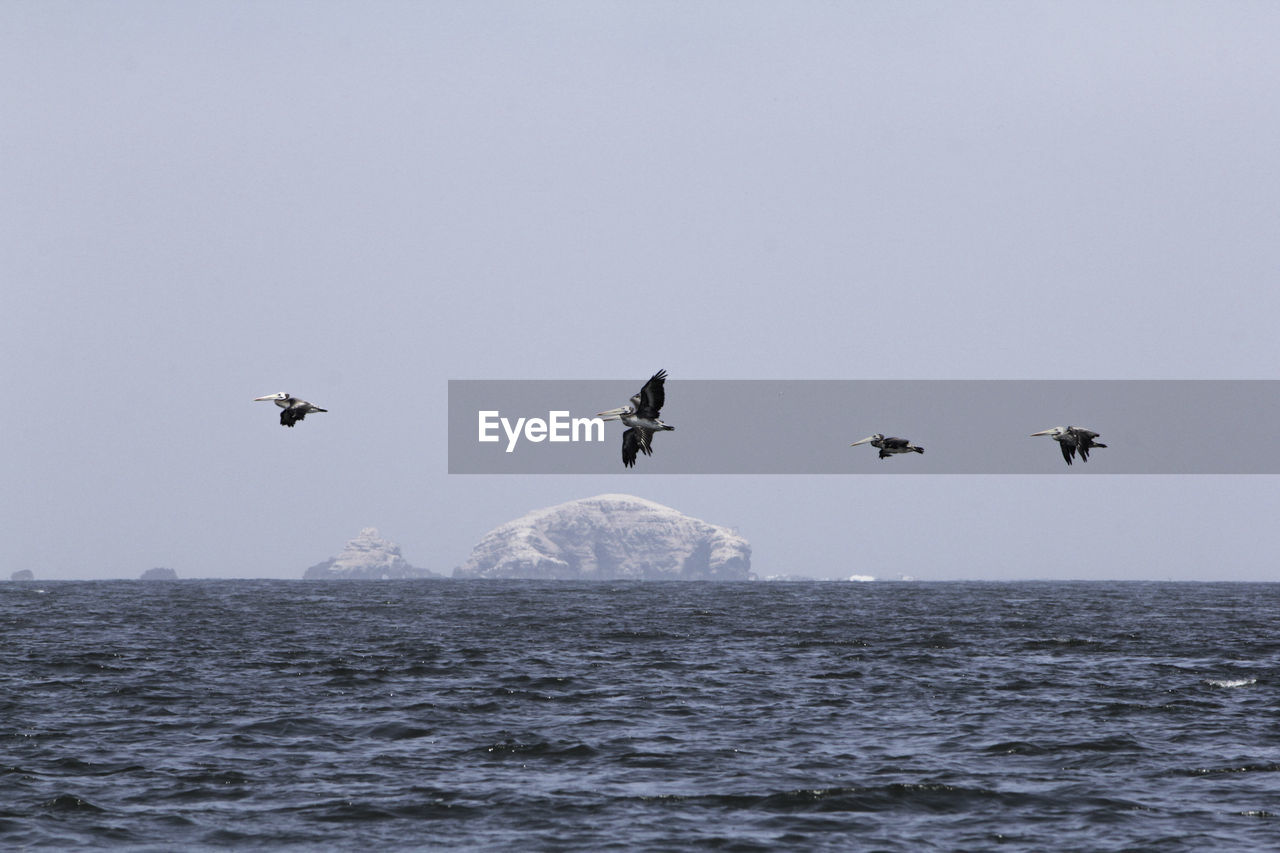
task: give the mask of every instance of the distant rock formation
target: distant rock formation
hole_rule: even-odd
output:
[[[357,537],[349,541],[340,555],[308,568],[303,575],[304,579],[337,579],[370,580],[442,577],[428,570],[413,567],[404,558],[398,545],[380,537],[377,528],[368,527],[361,530]]]
[[[178,578],[176,571],[171,568],[156,567],[146,570],[141,576],[141,580],[150,581],[177,580]]]
[[[456,578],[497,578],[693,580],[737,581],[751,579],[749,543],[734,531],[693,518],[658,503],[627,495],[605,494],[534,511],[490,531],[475,548],[466,563],[453,571]]]
[[[10,581],[34,581],[34,575],[32,571],[28,569],[24,569],[13,572],[10,577]]]

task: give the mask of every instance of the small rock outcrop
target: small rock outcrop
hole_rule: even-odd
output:
[[[146,570],[141,576],[141,580],[149,581],[178,580],[177,572],[171,568],[158,567]]]
[[[13,572],[10,577],[10,581],[34,581],[34,575],[32,571],[28,569],[24,569]]]
[[[661,504],[628,495],[605,494],[534,511],[490,531],[474,549],[468,561],[453,572],[458,578],[496,578],[694,580],[736,581],[752,579],[749,543],[734,531],[683,514]]]
[[[402,556],[400,547],[394,543],[380,537],[377,528],[368,527],[361,530],[357,537],[349,541],[341,554],[307,569],[303,575],[304,579],[337,579],[370,580],[441,577],[426,569],[415,568]]]

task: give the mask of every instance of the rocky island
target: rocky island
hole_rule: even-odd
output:
[[[376,528],[368,527],[361,530],[357,537],[349,541],[341,554],[307,569],[303,575],[304,579],[336,579],[369,580],[442,577],[426,569],[415,568],[402,556],[400,547],[391,541],[381,538]]]
[[[493,578],[693,580],[733,581],[754,579],[750,569],[751,548],[747,541],[734,531],[683,514],[660,504],[629,495],[605,494],[534,511],[490,531],[474,549],[467,562],[453,571],[456,578]]]
[[[15,571],[11,574],[10,579],[12,581],[34,581],[34,573],[29,569],[23,569],[21,570]]]
[[[178,580],[177,572],[171,568],[158,567],[146,570],[141,576],[140,580],[149,581]]]

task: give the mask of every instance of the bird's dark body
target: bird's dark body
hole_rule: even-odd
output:
[[[924,448],[911,445],[907,439],[895,437],[887,437],[881,440],[872,442],[872,445],[880,449],[879,458],[884,459],[899,453],[914,452],[923,454]]]
[[[1088,462],[1090,448],[1106,448],[1108,445],[1094,441],[1100,434],[1083,428],[1068,427],[1066,433],[1060,437],[1055,437],[1059,444],[1064,459],[1068,465],[1072,465],[1074,457],[1078,451],[1082,462]]]
[[[280,416],[281,425],[292,428],[298,422],[304,420],[307,412],[326,412],[326,410],[313,406],[307,402],[291,397],[286,400]]]

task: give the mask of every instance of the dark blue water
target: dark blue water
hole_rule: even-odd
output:
[[[1277,849],[1280,841],[1280,585],[1047,583],[755,584],[680,583],[161,581],[0,584],[0,847],[242,848],[771,849]]]

